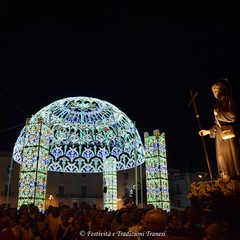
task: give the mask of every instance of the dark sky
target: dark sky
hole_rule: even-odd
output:
[[[137,127],[141,135],[146,131],[151,133],[155,128],[166,134],[168,163],[170,167],[185,169],[187,167],[202,170],[207,170],[206,160],[201,139],[196,132],[199,130],[193,106],[187,106],[190,99],[190,89],[198,94],[196,101],[201,123],[204,129],[210,127],[213,123],[213,117],[212,112],[215,102],[211,92],[211,84],[222,76],[228,78],[232,85],[234,93],[239,100],[240,83],[239,68],[239,48],[240,38],[239,31],[234,24],[234,6],[225,1],[221,6],[215,1],[211,1],[206,4],[193,5],[190,1],[169,1],[168,5],[162,5],[157,1],[124,1],[117,5],[95,2],[81,1],[80,6],[74,6],[71,0],[67,5],[53,4],[48,6],[42,2],[23,6],[19,4],[13,9],[7,8],[1,12],[7,20],[1,31],[1,77],[0,100],[1,108],[0,151],[12,151],[15,142],[26,120],[38,111],[52,102],[66,97],[79,96],[86,96],[93,97],[110,102],[128,115],[131,120],[136,122]],[[214,140],[207,137],[205,139],[211,162],[215,165],[215,157]]]

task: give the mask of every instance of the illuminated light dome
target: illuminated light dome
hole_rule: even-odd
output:
[[[108,171],[109,163],[115,162],[117,171],[131,168],[140,165],[144,162],[144,148],[138,132],[133,122],[129,119],[127,115],[121,111],[115,106],[107,102],[95,98],[85,97],[69,97],[54,102],[43,108],[30,118],[28,124],[35,124],[42,118],[44,123],[50,128],[50,133],[45,139],[49,144],[49,151],[47,160],[48,171],[80,173],[96,173]],[[13,159],[20,164],[24,162],[22,155],[26,138],[31,138],[30,134],[26,134],[26,125],[22,130],[15,144],[13,152]]]

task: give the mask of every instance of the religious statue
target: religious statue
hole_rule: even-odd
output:
[[[218,101],[213,111],[215,119],[215,124],[211,128],[207,130],[203,129],[198,132],[200,136],[204,136],[208,135],[212,138],[215,138],[216,155],[218,171],[219,175],[225,179],[230,180],[230,179],[238,185],[238,181],[240,176],[240,168],[239,147],[238,138],[236,128],[236,122],[237,118],[235,102],[232,96],[232,89],[230,84],[228,80],[223,78],[218,80],[217,82],[212,85],[212,92],[214,96]],[[222,130],[224,126],[231,127],[234,135],[231,138],[224,140],[222,136]]]

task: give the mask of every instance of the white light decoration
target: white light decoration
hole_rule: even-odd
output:
[[[113,162],[115,171],[124,170],[138,166],[144,162],[144,147],[138,132],[133,123],[126,114],[110,103],[96,98],[84,97],[69,97],[54,102],[43,108],[30,118],[27,125],[23,128],[15,144],[13,151],[13,159],[17,162],[23,165],[20,170],[24,172],[25,168],[34,164],[34,157],[31,158],[31,151],[33,152],[35,146],[28,148],[29,154],[28,162],[25,162],[24,152],[26,147],[26,143],[29,139],[28,130],[28,126],[35,126],[41,118],[45,124],[50,130],[44,140],[48,149],[39,147],[39,154],[48,156],[44,160],[47,165],[47,171],[65,172],[72,173],[97,173],[105,171],[105,163]],[[22,177],[19,183],[23,188],[27,186],[26,178]],[[21,190],[19,197],[21,200],[23,192]]]
[[[146,170],[146,177],[147,199],[147,204],[153,204],[157,208],[162,208],[163,210],[170,211],[169,191],[168,180],[167,162],[166,153],[165,133],[160,134],[159,130],[156,130],[152,133],[155,135],[151,136],[146,132],[144,135],[145,153],[146,162],[145,160]]]
[[[104,162],[105,170],[103,174],[103,182],[105,190],[104,192],[103,205],[104,209],[115,210],[117,210],[117,176],[116,165],[116,161],[113,157],[113,159],[109,159],[105,161]]]
[[[40,211],[44,211],[45,207],[46,184],[47,180],[48,155],[49,143],[47,138],[50,132],[50,128],[44,124],[43,120],[39,119],[37,123],[31,125],[27,120],[25,131],[24,145],[22,153],[22,163],[20,167],[19,188],[18,207],[24,204],[33,204],[38,207]]]

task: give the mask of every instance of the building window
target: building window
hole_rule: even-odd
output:
[[[124,179],[127,180],[129,179],[129,177],[128,173],[124,173]]]
[[[64,186],[59,186],[58,191],[58,196],[60,197],[64,197]]]
[[[175,174],[174,176],[174,180],[184,180],[185,179],[185,175],[183,174]]]
[[[176,184],[176,192],[177,194],[181,194],[180,188],[179,184]]]
[[[81,186],[81,196],[82,198],[86,198],[87,196],[87,186]]]

